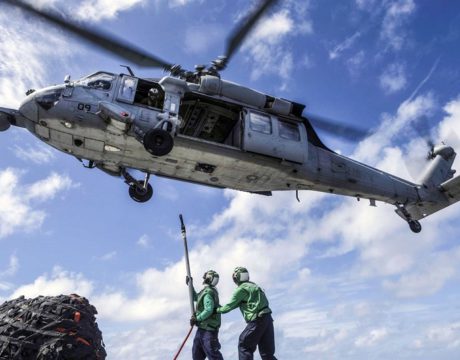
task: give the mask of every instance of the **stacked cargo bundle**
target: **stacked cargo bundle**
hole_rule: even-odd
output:
[[[107,358],[101,333],[96,322],[96,308],[90,304],[86,298],[71,293],[71,295],[49,296],[41,296],[31,299],[25,299],[23,296],[6,302],[0,305],[0,359],[54,359],[58,360],[65,359],[93,359],[97,360]]]

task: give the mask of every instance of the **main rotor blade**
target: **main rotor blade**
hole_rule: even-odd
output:
[[[359,141],[370,135],[370,131],[351,125],[349,125],[332,120],[319,116],[311,114],[306,114],[307,119],[310,121],[315,129],[320,129],[333,135],[347,140],[355,141]]]
[[[90,29],[83,25],[79,25],[73,22],[66,20],[62,15],[48,11],[38,9],[20,0],[2,0],[7,4],[18,7],[32,15],[45,20],[59,27],[64,30],[69,32],[109,52],[119,56],[139,66],[146,67],[159,67],[169,71],[173,65],[135,46],[112,35],[106,34],[98,30]]]
[[[235,28],[229,38],[226,51],[224,55],[225,57],[225,63],[227,64],[236,51],[242,43],[248,34],[252,29],[256,23],[260,18],[271,6],[275,5],[279,0],[264,0],[258,8],[251,14],[247,18],[239,27]]]

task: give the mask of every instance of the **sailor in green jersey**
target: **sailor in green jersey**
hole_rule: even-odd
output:
[[[202,360],[206,359],[213,360],[224,360],[220,351],[221,346],[218,339],[218,333],[221,322],[221,315],[214,312],[219,305],[219,298],[218,293],[215,287],[219,280],[219,276],[217,272],[210,270],[203,275],[203,280],[204,288],[198,294],[193,290],[196,303],[196,312],[192,317],[190,321],[191,326],[196,325],[198,328],[194,340],[192,350],[192,356],[193,360]],[[188,277],[187,282],[188,285]]]
[[[238,347],[239,353],[239,360],[253,360],[255,351],[257,346],[262,360],[276,360],[275,354],[275,349],[273,319],[272,319],[268,301],[264,292],[259,286],[254,283],[249,281],[249,274],[247,269],[243,267],[236,267],[233,273],[233,280],[238,286],[228,304],[217,308],[217,314],[226,313],[238,307],[239,307],[245,320],[247,325],[243,332],[240,334]]]

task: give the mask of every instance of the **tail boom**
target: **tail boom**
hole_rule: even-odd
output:
[[[407,220],[419,220],[424,218],[455,203],[460,200],[460,176],[454,177],[455,171],[452,167],[456,154],[452,147],[444,145],[435,147],[433,154],[433,158],[421,179],[421,184],[419,188],[420,200],[415,202],[404,205],[404,210],[398,209],[396,211],[399,215]]]

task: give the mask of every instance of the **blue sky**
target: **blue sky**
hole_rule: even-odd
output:
[[[297,203],[294,193],[276,194],[270,198],[153,178],[154,196],[150,203],[136,204],[128,197],[126,184],[97,170],[84,169],[79,162],[46,146],[22,129],[12,129],[0,135],[0,244],[0,299],[76,292],[89,298],[99,311],[98,319],[110,359],[170,359],[188,330],[188,297],[178,214],[183,213],[188,229],[192,271],[197,280],[210,267],[221,273],[220,291],[222,304],[228,300],[234,288],[230,275],[234,266],[248,266],[252,279],[267,290],[275,320],[277,354],[279,359],[452,359],[460,357],[460,325],[459,304],[460,247],[458,243],[460,205],[455,205],[424,220],[422,234],[413,234],[390,206],[379,203],[372,209],[367,202],[316,193],[300,192],[301,203]],[[459,69],[460,5],[457,1],[376,0],[316,1],[284,0],[270,12],[232,60],[223,77],[261,91],[307,104],[308,111],[374,130],[373,134],[356,144],[320,134],[324,142],[341,153],[413,181],[423,171],[426,135],[460,149],[460,73]],[[224,51],[224,38],[251,6],[253,1],[157,0],[82,1],[42,0],[34,3],[53,7],[128,40],[169,61],[188,67],[211,60]],[[97,70],[119,72],[125,62],[10,8],[0,5],[0,107],[17,107],[27,90],[61,82],[68,73],[74,80]],[[223,317],[221,337],[225,359],[236,359],[237,336],[245,324],[237,311]],[[138,76],[161,77],[161,71],[132,68]],[[190,358],[190,341],[182,358]]]

